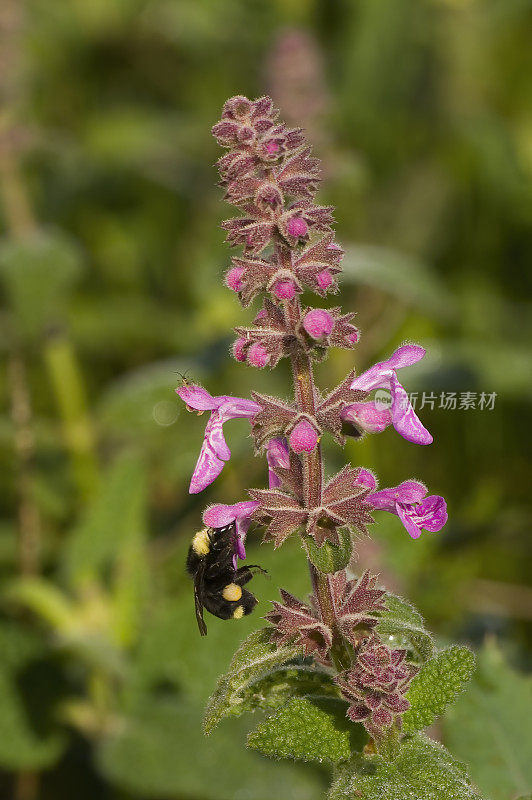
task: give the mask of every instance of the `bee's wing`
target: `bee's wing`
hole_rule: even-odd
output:
[[[205,560],[203,559],[198,566],[194,576],[194,590],[195,610],[197,622],[200,634],[204,637],[207,633],[207,628],[203,618],[203,598],[205,565]]]

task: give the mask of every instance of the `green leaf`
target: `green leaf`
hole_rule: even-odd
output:
[[[0,650],[2,657],[0,664],[0,766],[8,770],[44,769],[57,762],[65,746],[65,738],[62,731],[54,724],[53,711],[57,693],[55,675],[44,660],[45,647],[34,633],[25,630],[19,625],[3,623],[0,627]]]
[[[423,736],[418,735],[404,741],[396,759],[388,763],[379,755],[368,756],[357,755],[347,764],[339,768],[328,796],[329,800],[481,800],[481,796],[474,790],[463,765],[454,759],[446,749],[437,743]]]
[[[532,760],[530,756],[530,743],[532,739],[532,678],[518,673],[508,665],[495,643],[490,642],[477,656],[478,666],[469,689],[448,712],[443,722],[444,742],[455,752],[465,759],[469,765],[472,777],[479,788],[494,800],[507,800],[519,794],[526,794],[532,788]]]
[[[251,682],[266,677],[274,667],[284,663],[298,655],[300,649],[293,646],[279,647],[271,641],[269,628],[263,628],[250,634],[244,641],[236,652],[232,660],[227,673],[220,678],[214,692],[209,699],[205,713],[204,724],[204,733],[209,734],[222,718],[235,713],[239,713],[241,705],[244,701],[243,694]]]
[[[146,697],[130,716],[123,718],[99,744],[96,757],[99,770],[108,781],[129,795],[172,799],[184,797],[194,800],[234,800],[238,798],[252,798],[256,800],[269,800],[273,797],[290,798],[297,800],[321,800],[325,787],[318,773],[311,774],[297,765],[274,764],[243,747],[243,740],[247,730],[242,720],[229,720],[222,730],[216,731],[208,740],[203,736],[201,728],[201,709],[191,704],[175,700]]]
[[[432,724],[436,718],[442,715],[445,710],[464,689],[474,670],[475,660],[473,653],[466,647],[452,646],[440,652],[424,664],[419,672],[413,679],[407,694],[407,698],[411,705],[403,716],[403,730],[408,733],[419,730]]]
[[[323,573],[334,573],[344,568],[349,564],[352,554],[353,546],[350,531],[346,528],[341,528],[339,532],[340,545],[335,545],[329,542],[325,542],[321,547],[317,546],[315,540],[311,537],[303,536],[303,541],[308,557],[319,571]]]
[[[0,277],[4,281],[11,306],[17,318],[18,327],[22,334],[32,337],[42,334],[46,326],[61,320],[68,292],[82,271],[82,257],[79,248],[64,235],[56,232],[39,233],[23,241],[9,241],[0,246]]]
[[[377,627],[378,632],[392,647],[406,648],[412,657],[419,662],[424,662],[434,654],[434,644],[430,633],[425,629],[423,617],[410,603],[395,595],[387,595],[386,602],[387,610],[379,615],[379,621]]]
[[[320,697],[294,697],[248,735],[248,746],[259,751],[272,758],[285,758],[295,760],[325,762],[336,764],[349,758],[353,749],[361,749],[365,739],[362,726],[351,722],[345,717],[346,703],[340,699]]]

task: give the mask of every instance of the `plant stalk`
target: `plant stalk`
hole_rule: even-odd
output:
[[[333,645],[330,652],[336,668],[341,672],[351,665],[351,655],[338,628],[329,576],[325,573],[321,573],[309,559],[308,561],[309,571],[314,592],[318,602],[322,618],[333,634]],[[316,394],[312,364],[309,356],[300,348],[294,348],[291,358],[296,403],[299,412],[314,416],[316,409]],[[323,474],[323,461],[320,442],[311,453],[302,456],[304,471],[304,491],[305,507],[312,509],[322,505]],[[291,327],[295,331],[301,319],[301,306],[297,298],[287,304],[286,311]]]

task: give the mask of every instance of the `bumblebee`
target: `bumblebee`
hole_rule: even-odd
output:
[[[186,564],[187,571],[193,579],[196,618],[201,636],[207,635],[207,628],[203,618],[203,608],[220,619],[239,619],[252,612],[258,602],[256,598],[249,590],[241,588],[252,579],[255,570],[266,573],[259,565],[248,565],[236,568],[236,524],[232,523],[218,528],[207,528],[195,533],[189,549]]]

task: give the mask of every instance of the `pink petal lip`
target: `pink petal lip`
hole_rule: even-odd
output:
[[[235,552],[232,565],[236,568],[238,558],[242,560],[246,558],[246,553],[244,543],[250,523],[251,514],[261,505],[255,501],[243,501],[232,505],[220,504],[213,505],[206,509],[203,515],[203,521],[208,527],[217,528],[236,522],[236,527]]]
[[[393,399],[392,404],[392,417],[394,429],[407,440],[418,444],[427,445],[432,443],[433,437],[423,425],[415,413],[407,394],[394,373],[391,377],[390,382],[390,387]]]
[[[181,399],[190,407],[200,411],[211,410],[218,407],[217,398],[214,398],[211,394],[201,387],[196,385],[184,385],[175,390]]]

